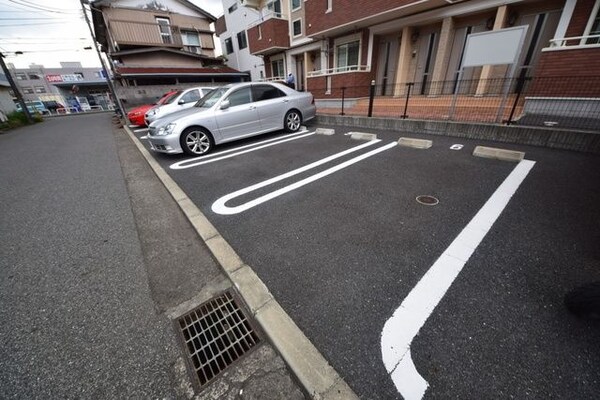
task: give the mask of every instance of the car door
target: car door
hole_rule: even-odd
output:
[[[253,96],[258,113],[261,125],[263,131],[277,130],[282,128],[285,114],[289,106],[289,101],[287,98],[285,93],[273,85],[265,84],[252,85]]]
[[[233,91],[221,101],[221,106],[225,102],[229,103],[229,107],[223,108],[217,107],[215,113],[215,117],[221,136],[223,142],[245,137],[260,133],[261,127],[256,107],[252,101],[251,86],[246,86]]]

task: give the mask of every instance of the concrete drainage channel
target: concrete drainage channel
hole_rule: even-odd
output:
[[[154,159],[126,125],[125,131],[187,218],[197,233],[202,239],[234,286],[234,291],[226,290],[209,299],[190,311],[170,315],[186,353],[187,367],[198,391],[202,390],[218,379],[225,370],[258,347],[263,338],[268,339],[283,359],[305,391],[312,398],[328,400],[358,398],[354,392],[329,364],[276,301],[267,288],[250,266],[246,265],[203,214]],[[524,157],[524,153],[478,146],[472,155],[509,161],[521,161]],[[433,141],[403,137],[398,140],[398,146],[419,149],[430,149]],[[354,140],[378,140],[375,134],[350,131],[349,135]],[[421,204],[431,206],[440,203],[434,196],[419,196],[416,200]],[[332,129],[323,129],[317,134],[330,135],[335,133]],[[238,294],[241,301],[237,301]]]
[[[304,390],[311,398],[327,400],[358,399],[356,395],[296,325],[273,297],[265,285],[249,266],[245,264],[210,222],[156,161],[128,127],[123,126],[129,137],[185,215],[196,232],[203,240],[222,270],[233,284],[235,292],[243,302],[240,309],[247,309],[246,320],[250,326],[261,327],[253,331],[259,341],[261,337],[269,340]],[[217,383],[220,374],[228,368],[226,362],[228,357],[233,365],[251,353],[253,348],[263,347],[257,343],[244,343],[246,354],[240,354],[243,349],[234,336],[230,337],[231,329],[230,311],[226,314],[222,314],[221,322],[214,320],[215,313],[202,323],[202,314],[197,307],[191,310],[182,305],[183,313],[173,312],[169,314],[184,345],[188,369],[192,374],[196,387],[202,389],[212,387],[211,382]],[[220,336],[220,346],[211,346],[216,339],[212,333],[224,332],[227,338]],[[220,297],[222,293],[198,305],[200,310]],[[234,354],[223,355],[237,343],[239,347]],[[210,320],[213,324],[212,329],[205,324]],[[193,323],[191,315],[199,320]],[[195,355],[204,354],[194,359]],[[249,332],[243,337],[247,339]]]

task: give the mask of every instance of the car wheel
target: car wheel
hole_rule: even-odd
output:
[[[214,146],[214,141],[210,133],[203,128],[191,127],[184,130],[180,137],[180,142],[183,152],[189,155],[201,155],[206,154],[211,151]]]
[[[291,110],[286,113],[284,120],[284,129],[288,132],[295,132],[299,130],[301,125],[302,119],[302,118],[300,114],[297,110]]]

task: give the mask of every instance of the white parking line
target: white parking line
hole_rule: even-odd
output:
[[[240,213],[258,205],[324,177],[381,152],[389,149],[397,145],[396,141],[351,159],[321,172],[262,196],[238,206],[234,207],[227,207],[225,204],[229,201],[240,196],[290,177],[304,172],[351,153],[380,142],[382,140],[373,140],[341,152],[281,175],[237,191],[222,197],[213,203],[211,208],[213,212],[223,215],[230,215]]]
[[[416,285],[384,325],[381,336],[381,347],[383,362],[397,389],[405,400],[421,399],[428,387],[427,381],[418,373],[411,357],[410,346],[412,341],[451,285],[475,250],[509,202],[534,165],[534,161],[522,160],[461,232]]]
[[[272,146],[309,136],[314,135],[316,132],[305,133],[309,131],[303,131],[283,136],[266,140],[223,151],[209,155],[180,161],[171,165],[170,168],[176,170],[181,169],[185,169],[222,160],[244,154],[261,149]],[[236,153],[220,157],[218,156],[237,151]],[[239,151],[239,150],[251,147],[251,149],[243,151]],[[271,144],[263,144],[265,143],[269,143]],[[270,143],[275,141],[275,143]]]
[[[148,128],[147,127],[145,128],[137,129],[132,132],[138,133],[140,132],[144,132],[148,131]]]
[[[144,139],[148,139],[148,136],[146,135],[142,136],[138,139],[146,140]]]

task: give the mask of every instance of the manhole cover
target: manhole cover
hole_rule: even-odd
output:
[[[416,201],[421,204],[425,205],[429,205],[431,206],[436,205],[440,202],[439,201],[438,199],[432,196],[428,195],[421,195],[417,197],[416,196]]]
[[[256,346],[260,341],[258,334],[236,301],[232,293],[226,292],[203,304],[180,318],[175,322],[186,348],[188,365],[197,381],[199,388],[203,388],[225,369]]]

